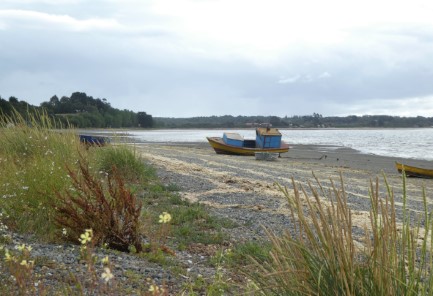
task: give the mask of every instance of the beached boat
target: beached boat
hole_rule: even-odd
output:
[[[282,141],[281,140],[281,133],[275,128],[256,128],[256,139],[250,139],[252,140],[245,139],[240,135],[236,133],[224,133],[222,138],[220,137],[206,137],[209,143],[217,154],[249,155],[253,156],[258,152],[279,153],[277,154],[288,152],[290,146]]]
[[[108,137],[93,135],[89,135],[79,134],[80,142],[89,146],[104,146],[110,142],[110,140]]]
[[[398,171],[398,172],[402,173],[404,171],[406,176],[409,177],[431,178],[433,178],[433,169],[428,169],[411,166],[410,166],[396,162],[396,167]]]

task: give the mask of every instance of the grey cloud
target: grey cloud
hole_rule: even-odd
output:
[[[51,4],[44,0],[44,7],[21,0],[21,5],[13,5],[11,0],[7,4],[0,4],[0,8],[37,11],[25,26],[19,25],[20,18],[0,18],[0,65],[0,96],[5,97],[13,95],[37,105],[53,95],[69,95],[75,91],[83,91],[95,97],[106,98],[117,108],[146,111],[157,116],[237,115],[300,115],[318,113],[326,115],[378,112],[395,102],[414,97],[426,98],[433,94],[433,51],[431,45],[433,30],[430,26],[420,30],[416,27],[368,27],[348,32],[345,42],[314,47],[299,43],[286,50],[274,65],[257,65],[243,56],[226,54],[223,58],[208,53],[205,47],[201,48],[200,55],[191,50],[191,43],[176,34],[165,25],[163,17],[153,15],[142,7],[133,12],[126,5],[118,6],[111,2],[97,10],[102,2],[96,1],[86,5],[85,12],[79,1],[66,1],[65,6]],[[66,23],[56,22],[57,28],[49,28],[53,24],[43,19],[67,14]],[[107,27],[92,26],[89,20],[106,21]],[[88,25],[87,30],[71,30],[71,25],[80,24]],[[147,21],[140,21],[140,16]]]

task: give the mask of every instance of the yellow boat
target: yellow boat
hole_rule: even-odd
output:
[[[217,154],[247,155],[255,156],[254,155],[259,152],[278,153],[284,153],[289,151],[289,145],[281,141],[281,134],[276,128],[256,128],[256,140],[244,140],[238,133],[224,133],[223,137],[207,137],[208,142]]]
[[[433,171],[432,169],[428,169],[411,166],[406,165],[396,162],[396,167],[398,171],[398,172],[402,173],[404,171],[406,176],[409,177],[429,178],[433,178]]]

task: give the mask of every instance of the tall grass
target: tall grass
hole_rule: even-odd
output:
[[[9,217],[8,221],[10,226],[21,232],[31,232],[48,239],[54,237],[55,228],[53,224],[53,210],[49,205],[55,197],[54,192],[68,187],[70,183],[65,168],[65,163],[75,163],[80,152],[85,153],[80,145],[79,140],[73,132],[62,130],[62,126],[51,119],[47,114],[43,113],[27,114],[26,119],[16,112],[13,117],[0,116],[0,164],[2,168],[0,172],[1,196],[0,206],[3,216]]]
[[[126,180],[132,183],[145,182],[154,179],[156,176],[155,170],[150,166],[143,164],[143,161],[134,148],[123,145],[116,145],[102,148],[97,150],[97,154],[95,156],[95,160],[97,169],[106,173],[112,174],[113,165],[121,176]]]
[[[369,225],[365,227],[363,237],[357,238],[353,236],[352,212],[347,202],[347,198],[342,178],[340,188],[333,183],[331,189],[327,191],[318,182],[318,186],[308,185],[309,192],[302,186],[298,186],[293,179],[293,195],[286,188],[280,187],[288,201],[295,228],[280,237],[269,231],[268,235],[272,243],[271,258],[265,262],[254,260],[254,267],[244,271],[263,295],[433,295],[433,276],[430,271],[432,266],[432,238],[431,227],[433,222],[432,215],[428,210],[425,192],[423,196],[425,211],[414,221],[406,205],[407,198],[405,180],[403,182],[403,202],[401,218],[397,213],[394,195],[385,178],[386,193],[382,197],[378,180],[370,185],[370,194],[371,208]],[[329,201],[329,205],[323,201]]]

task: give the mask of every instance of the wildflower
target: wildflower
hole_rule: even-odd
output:
[[[31,252],[32,248],[31,246],[27,246],[27,248],[26,248],[28,252]]]
[[[80,237],[79,241],[84,245],[91,241],[93,233],[92,229],[86,229],[85,233],[81,234]]]
[[[111,272],[110,268],[106,267],[105,269],[104,267],[104,272],[102,273],[101,277],[107,284],[114,276]]]
[[[160,215],[159,216],[159,223],[166,223],[170,222],[172,218],[170,214],[166,212],[164,212]]]
[[[62,231],[62,235],[65,236],[67,235],[67,231],[66,228],[63,228]]]
[[[20,250],[18,251],[23,251],[25,248],[26,247],[25,244],[23,244],[21,245],[16,247],[16,249]]]
[[[5,261],[13,261],[14,259],[14,257],[10,254],[8,249],[5,249]]]
[[[27,260],[22,260],[20,264],[21,266],[25,266],[28,267],[28,263]]]
[[[109,263],[109,259],[108,256],[106,256],[100,261],[104,264],[108,264]]]
[[[154,284],[150,285],[149,290],[150,292],[157,293],[161,290],[157,285],[152,285]]]

